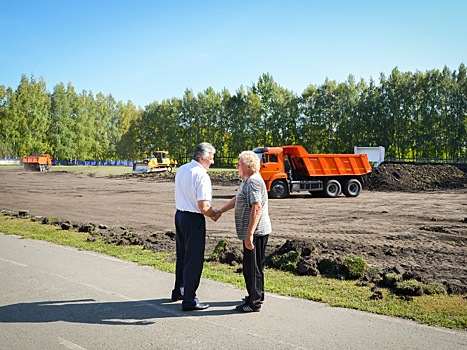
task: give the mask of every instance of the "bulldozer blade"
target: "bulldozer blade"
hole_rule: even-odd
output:
[[[153,168],[146,172],[154,173],[152,172],[164,172],[169,171],[170,168],[166,167],[155,167],[157,168]]]
[[[133,172],[139,172],[143,173],[147,172],[147,165],[137,165],[133,168]]]

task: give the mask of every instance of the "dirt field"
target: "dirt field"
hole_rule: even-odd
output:
[[[443,284],[449,293],[467,293],[467,177],[450,169],[422,170],[427,178],[406,168],[389,165],[376,171],[367,184],[371,191],[365,190],[356,198],[339,197],[334,199],[295,194],[289,198],[269,201],[273,230],[269,244],[270,254],[289,251],[300,247],[302,252],[302,268],[314,256],[327,256],[339,261],[350,253],[364,259],[370,264],[428,283],[433,281]],[[45,173],[3,170],[0,173],[0,209],[12,211],[28,210],[33,215],[52,216],[78,224],[92,223],[101,226],[100,232],[107,240],[121,244],[143,244],[155,251],[175,251],[173,238],[175,205],[173,176],[103,176],[55,171]],[[235,235],[233,214],[230,210],[216,224],[208,219],[208,254],[221,237],[228,235],[231,247],[240,244]],[[238,180],[235,176],[222,175],[218,178],[212,177],[214,193],[213,206],[218,208],[236,194]],[[313,274],[313,269],[302,269],[302,273]]]

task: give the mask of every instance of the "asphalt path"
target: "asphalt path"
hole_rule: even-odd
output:
[[[421,325],[411,321],[346,309],[329,307],[324,304],[267,293],[265,303],[260,313],[241,314],[234,309],[246,292],[225,284],[202,279],[198,294],[201,302],[209,303],[212,307],[203,311],[183,312],[180,303],[169,300],[174,281],[174,275],[97,253],[82,251],[41,241],[21,239],[17,236],[8,236],[0,233],[0,349],[197,349],[379,349],[434,349],[441,350],[467,349],[467,332],[446,329]]]

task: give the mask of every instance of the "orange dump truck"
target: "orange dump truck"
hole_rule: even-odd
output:
[[[31,170],[44,171],[49,170],[52,166],[52,160],[49,154],[34,153],[30,156],[23,157],[23,161],[24,169],[27,170]]]
[[[311,193],[316,192],[322,192],[328,197],[336,197],[341,193],[352,198],[358,196],[363,188],[364,176],[371,173],[371,167],[366,154],[310,154],[301,146],[296,145],[292,146],[272,147],[260,147],[253,150],[260,159],[260,173],[265,182],[270,198],[283,198],[294,192],[307,191]]]

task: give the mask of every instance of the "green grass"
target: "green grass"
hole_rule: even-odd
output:
[[[123,174],[132,172],[132,167],[126,166],[83,166],[79,165],[77,166],[52,166],[50,172],[59,171],[64,171],[76,173],[82,173],[82,172],[98,174],[107,175],[105,174],[111,175],[109,174],[116,175]],[[20,171],[24,171],[24,166],[0,166],[0,171],[13,171],[17,172]]]
[[[381,289],[384,297],[380,300],[369,299],[373,293],[369,287],[360,287],[356,285],[356,281],[346,281],[309,276],[298,276],[289,272],[266,268],[265,273],[265,287],[266,291],[288,296],[326,303],[331,306],[356,309],[384,315],[409,319],[425,324],[463,330],[467,330],[467,301],[462,295],[425,295],[418,297],[414,297],[412,301],[407,301],[400,298],[387,289]],[[80,233],[73,231],[64,231],[57,227],[8,216],[0,215],[0,232],[19,235],[25,238],[45,240],[53,243],[75,247],[79,249],[98,252],[143,265],[150,266],[160,270],[173,273],[175,269],[174,264],[168,262],[164,259],[174,256],[174,253],[153,253],[143,249],[139,246],[121,246],[106,244],[99,240],[92,242],[85,240],[90,236],[86,233]],[[231,284],[239,288],[245,288],[242,274],[237,272],[237,268],[222,264],[210,262],[206,262],[203,272],[203,277],[213,280]]]
[[[13,165],[3,165],[1,166],[0,167],[0,171],[15,171],[15,172],[24,170],[24,168],[23,166]]]
[[[237,169],[235,168],[216,168],[215,166],[208,168],[208,172],[218,172],[233,171],[237,171]]]

